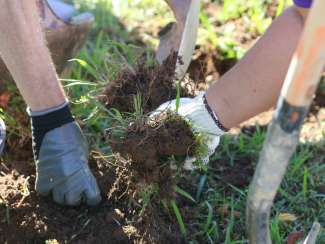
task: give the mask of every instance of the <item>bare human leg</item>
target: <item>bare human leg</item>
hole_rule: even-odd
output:
[[[25,101],[32,111],[39,111],[58,106],[66,102],[66,98],[62,88],[58,80],[57,75],[44,39],[42,31],[35,1],[5,0],[0,0],[0,31],[2,34],[0,40],[0,54],[4,60],[14,79]]]

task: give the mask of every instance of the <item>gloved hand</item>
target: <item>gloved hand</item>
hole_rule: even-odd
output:
[[[224,134],[225,130],[221,129],[221,125],[214,113],[214,119],[208,110],[205,103],[205,99],[203,93],[194,98],[180,98],[180,104],[178,110],[178,114],[188,121],[190,121],[194,131],[200,133],[204,135],[207,141],[208,151],[207,155],[202,158],[201,159],[204,164],[208,164],[210,156],[214,153],[220,141],[220,136]],[[160,106],[153,112],[151,116],[155,116],[160,113],[167,110],[176,111],[176,100],[172,100],[165,103]],[[185,162],[184,169],[191,170],[195,169],[195,166],[193,164],[197,159],[188,157]]]
[[[87,144],[83,136],[80,128],[76,122],[71,122],[52,130],[46,133],[42,141],[38,157],[35,158],[36,164],[36,183],[35,187],[37,192],[42,195],[48,195],[52,193],[54,201],[60,204],[74,206],[79,204],[82,200],[86,201],[88,205],[97,205],[101,200],[100,192],[95,179],[88,166],[88,151]]]

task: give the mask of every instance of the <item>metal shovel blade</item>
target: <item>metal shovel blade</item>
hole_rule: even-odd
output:
[[[195,47],[197,36],[199,24],[200,2],[200,0],[192,0],[190,5],[185,24],[185,27],[182,36],[180,47],[178,52],[178,56],[181,57],[181,62],[177,60],[176,68],[175,73],[176,71],[176,76],[178,79],[182,79],[184,77],[192,58],[192,57]]]

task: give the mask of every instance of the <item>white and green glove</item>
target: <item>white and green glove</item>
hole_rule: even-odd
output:
[[[208,151],[207,155],[200,159],[204,164],[208,164],[210,156],[214,153],[220,141],[220,136],[226,133],[227,129],[223,128],[216,115],[209,107],[205,99],[205,94],[201,94],[194,98],[181,98],[178,110],[178,114],[191,123],[194,131],[200,133],[206,137],[207,141]],[[153,112],[151,116],[154,116],[162,112],[169,110],[176,111],[176,100],[172,100],[165,103],[160,106]],[[184,169],[191,170],[195,169],[195,166],[192,164],[198,159],[188,157],[185,162]]]

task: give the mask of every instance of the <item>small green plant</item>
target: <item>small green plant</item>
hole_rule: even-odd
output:
[[[189,200],[193,202],[194,203],[196,203],[196,201],[189,193],[177,186],[175,188],[175,192]]]
[[[133,99],[135,114],[136,118],[141,118],[139,117],[143,116],[142,101],[141,95],[138,91],[137,95],[134,95]]]

